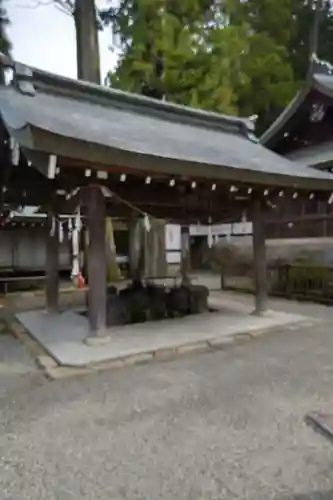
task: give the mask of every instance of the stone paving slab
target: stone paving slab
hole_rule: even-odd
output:
[[[252,316],[243,308],[237,309],[233,303],[230,309],[224,307],[218,311],[176,319],[172,319],[109,328],[110,339],[102,345],[87,345],[86,341],[89,332],[87,318],[73,311],[67,311],[57,315],[49,315],[46,311],[36,310],[18,313],[17,318],[34,339],[38,341],[49,354],[62,366],[85,367],[93,364],[116,360],[121,360],[128,364],[134,364],[148,361],[152,358],[161,359],[168,356],[170,352],[180,355],[209,348],[220,348],[233,342],[237,342],[246,334],[254,337],[273,328],[302,323],[309,319],[301,315],[270,311],[263,317]]]

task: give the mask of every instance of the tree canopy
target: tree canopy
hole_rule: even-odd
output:
[[[0,52],[5,53],[3,54],[9,55],[11,47],[11,45],[8,38],[7,39],[6,30],[6,26],[7,26],[9,22],[6,11],[3,5],[3,0],[0,0]],[[0,83],[4,83],[5,81],[5,72],[3,67],[0,67]]]
[[[172,0],[120,0],[119,6],[101,14],[103,21],[111,23],[121,55],[116,69],[108,75],[111,86],[174,102],[220,112],[249,116],[259,114],[258,127],[259,133],[270,124],[287,104],[305,79],[309,62],[309,40],[314,17],[314,2],[310,0],[226,0],[183,0],[179,3]],[[328,0],[320,0],[324,2],[321,14],[320,36],[318,50],[319,56],[331,61],[333,56],[333,19]]]
[[[185,0],[178,2],[163,0],[125,0],[113,14],[113,26],[122,53],[116,71],[109,75],[112,86],[179,103],[222,112],[237,113],[236,97],[232,90],[232,82],[239,73],[239,62],[236,56],[246,49],[245,31],[236,27],[226,26],[225,14],[221,10],[216,8],[216,3],[205,0]],[[223,25],[225,29],[218,29]]]
[[[6,26],[8,25],[9,21],[6,10],[3,4],[3,0],[0,0],[0,51],[6,54],[9,54],[11,47],[11,45],[8,38],[6,34]]]

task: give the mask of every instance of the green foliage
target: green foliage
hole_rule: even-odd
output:
[[[9,22],[5,8],[3,6],[3,0],[0,0],[0,52],[5,53],[3,54],[9,55],[11,47],[11,45],[6,35],[6,27],[9,23]],[[1,67],[0,70],[0,83],[4,84],[5,80],[5,72],[3,67]]]
[[[300,87],[305,78],[309,62],[309,38],[314,19],[313,0],[121,0],[118,8],[113,8],[101,14],[103,21],[111,24],[121,54],[116,70],[109,74],[110,84],[115,87],[178,103],[220,112],[245,116],[259,114],[257,133],[261,133],[278,115]],[[325,0],[321,18],[319,45],[319,56],[333,62],[333,15],[329,7],[329,0]]]
[[[229,0],[229,6],[231,14],[231,23],[238,24],[248,23],[252,36],[252,49],[249,54],[249,60],[244,70],[252,84],[254,92],[249,88],[238,88],[239,102],[240,111],[246,114],[253,105],[253,112],[259,114],[258,129],[259,134],[278,116],[304,82],[309,66],[311,35],[314,23],[316,2],[311,0],[248,0],[241,2],[234,0]],[[318,57],[333,63],[333,15],[329,0],[316,0],[321,2],[320,24],[317,49]]]
[[[298,85],[295,83],[292,66],[288,61],[286,49],[282,45],[278,45],[266,32],[250,34],[248,41],[249,45],[249,49],[242,62],[242,70],[247,77],[245,84],[241,82],[235,82],[235,88],[238,98],[239,113],[245,117],[254,114],[260,115],[257,124],[257,133],[260,134],[281,111],[291,99],[298,89]]]
[[[11,45],[6,35],[5,29],[9,22],[5,8],[3,6],[3,0],[0,0],[0,52],[2,52],[8,55],[10,51],[11,47]]]
[[[248,34],[249,50],[243,60],[243,70],[249,80],[246,85],[236,84],[236,92],[238,96],[239,110],[242,115],[256,114],[260,116],[257,124],[257,133],[260,134],[276,117],[291,99],[299,86],[295,81],[294,74],[288,51],[288,47],[294,37],[295,27],[295,22],[292,15],[292,4],[295,0],[251,0],[240,2],[229,0],[230,18],[232,24],[241,26],[245,24],[248,26]]]
[[[207,0],[183,0],[179,2],[164,0],[123,0],[118,10],[112,12],[114,33],[118,38],[118,45],[122,52],[116,71],[109,75],[111,86],[160,98],[164,97],[169,101],[226,113],[237,113],[237,98],[232,83],[237,80],[243,81],[245,77],[241,72],[239,61],[239,54],[247,50],[246,32],[242,27],[226,26],[226,19],[219,2]]]
[[[310,46],[310,33],[314,20],[314,9],[313,2],[309,0],[307,1],[293,0],[293,9],[292,13],[295,25],[293,31],[293,35],[287,48],[289,53],[290,59],[294,72],[296,81],[302,81],[306,74],[308,66]],[[330,0],[320,0],[323,6],[320,16],[320,22],[318,40],[317,55],[324,60],[333,63],[333,14]]]

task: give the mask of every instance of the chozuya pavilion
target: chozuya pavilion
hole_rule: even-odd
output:
[[[105,216],[130,218],[136,212],[147,220],[152,217],[181,224],[184,228],[193,222],[210,223],[239,221],[242,215],[253,221],[255,275],[256,279],[255,312],[260,315],[266,308],[266,277],[264,220],[267,212],[277,205],[313,193],[327,201],[333,190],[333,175],[288,160],[270,151],[258,143],[250,120],[196,110],[54,75],[16,63],[2,56],[2,64],[10,68],[13,76],[11,84],[0,88],[0,108],[2,124],[1,163],[1,195],[2,211],[13,205],[47,205],[51,221],[57,225],[57,215],[81,205],[86,217],[89,238],[88,255],[88,314],[91,336],[104,336],[106,328],[107,290],[105,229]],[[58,293],[58,236],[56,231],[49,231],[47,235],[46,304],[50,312],[57,315]]]

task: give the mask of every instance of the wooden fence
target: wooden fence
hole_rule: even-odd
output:
[[[333,304],[333,267],[322,266],[305,263],[296,263],[292,264],[276,264],[268,267],[268,281],[267,285],[269,295],[282,297],[290,299],[305,300],[329,304]],[[221,288],[225,290],[231,290],[254,293],[254,283],[252,267],[241,265],[231,269],[224,266],[221,272]]]

